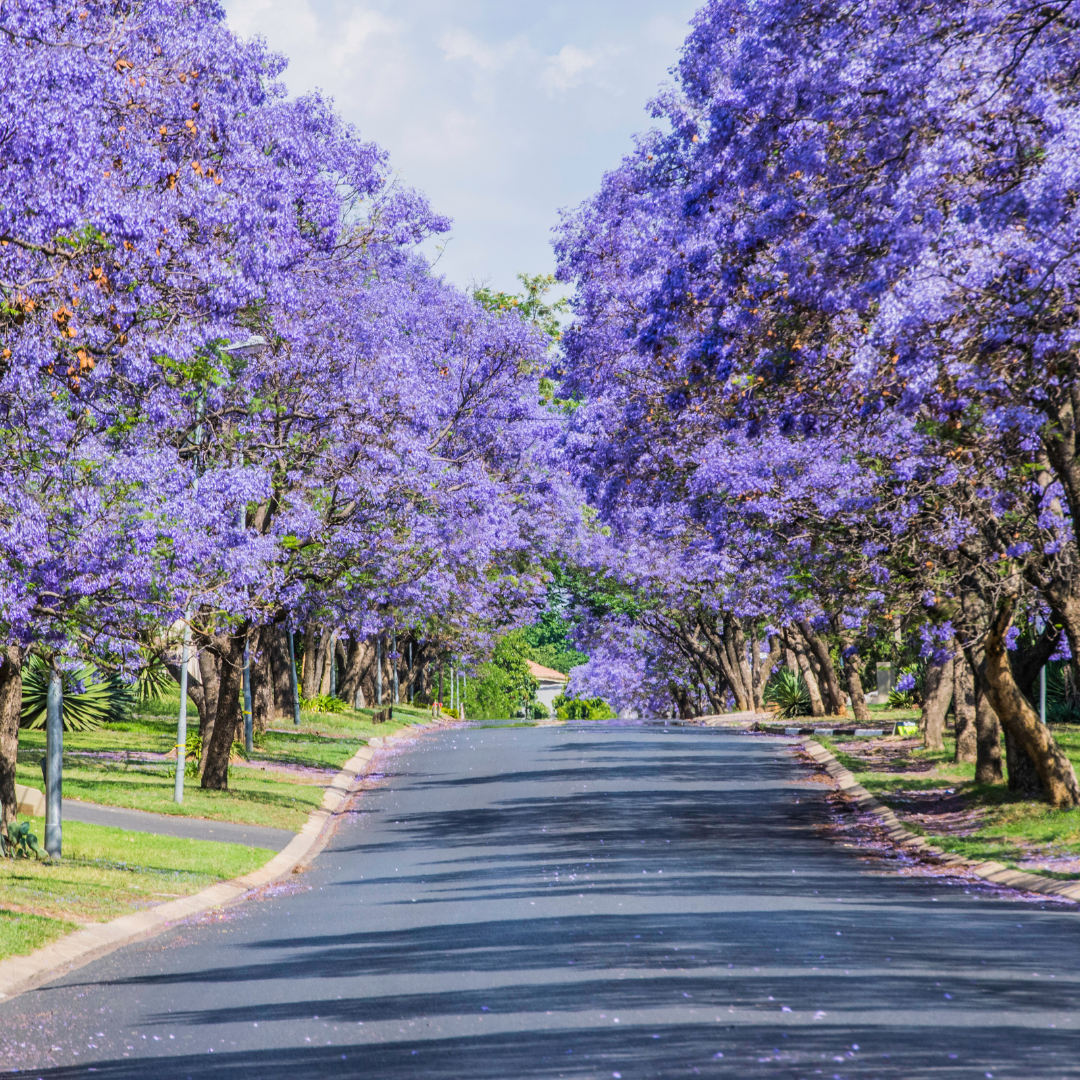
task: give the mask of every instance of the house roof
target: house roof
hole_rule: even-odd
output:
[[[539,681],[556,681],[565,683],[569,681],[569,676],[565,674],[536,663],[531,661],[526,661],[531,674],[535,678]]]

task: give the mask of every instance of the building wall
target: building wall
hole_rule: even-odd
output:
[[[540,681],[536,693],[537,700],[543,703],[554,714],[553,702],[555,698],[564,692],[566,685],[564,682],[558,682],[553,681]]]

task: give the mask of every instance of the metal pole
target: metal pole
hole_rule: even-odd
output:
[[[185,625],[181,660],[180,685],[180,702],[176,743],[177,761],[174,784],[174,802],[182,805],[184,796],[184,778],[186,763],[187,719],[188,686],[190,655],[190,625],[188,621]]]
[[[409,673],[408,686],[408,698],[410,705],[414,703],[414,684],[413,661],[413,645],[410,639],[409,646],[409,665],[408,669]]]
[[[393,704],[400,704],[399,691],[398,666],[396,635],[396,628],[392,632],[393,675]]]
[[[380,634],[377,638],[377,656],[376,687],[377,705],[381,708],[382,704],[382,639]]]
[[[463,720],[466,719],[465,712],[465,704],[467,697],[467,677],[463,671],[462,674],[462,683],[461,706],[459,719]]]
[[[331,697],[336,697],[337,693],[336,647],[336,631],[332,631],[330,638],[330,655],[329,659],[330,667],[330,686],[329,693]]]
[[[250,655],[249,640],[245,634],[242,675],[243,681],[244,737],[246,753],[251,754],[253,750],[253,727],[252,698],[250,672]]]
[[[293,630],[288,630],[288,638],[290,661],[291,688],[293,700],[294,720],[295,726],[299,727],[301,722],[300,717],[300,701],[295,657],[294,638]]]
[[[60,860],[62,851],[62,778],[63,724],[63,694],[60,675],[51,669],[47,692],[46,739],[46,800],[45,849],[52,859]]]
[[[1042,724],[1046,725],[1046,668],[1044,665],[1040,670],[1039,692],[1040,710],[1040,720]]]

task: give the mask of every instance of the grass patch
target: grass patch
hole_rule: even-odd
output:
[[[101,921],[200,890],[208,886],[258,869],[273,857],[273,851],[240,845],[128,832],[118,828],[68,821],[63,828],[63,859],[57,863],[29,860],[3,860],[0,864],[0,908],[30,910],[48,917],[48,921],[61,920],[62,928],[73,929],[73,920],[88,922]],[[41,837],[44,831],[43,820],[32,820],[33,829]]]
[[[13,956],[26,955],[76,929],[76,924],[62,920],[0,908],[0,960]]]

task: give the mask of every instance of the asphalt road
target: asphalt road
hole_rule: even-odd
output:
[[[97,1075],[112,1080],[398,1078],[623,1078],[703,1076],[806,1078],[1080,1078],[1080,916],[1074,907],[1018,900],[927,876],[904,876],[823,834],[826,788],[809,783],[778,741],[690,728],[594,727],[470,729],[428,735],[385,757],[386,778],[369,789],[310,871],[267,896],[112,955],[0,1007],[0,1047],[7,1067],[36,1078]]]

